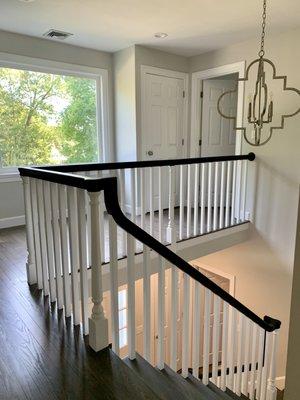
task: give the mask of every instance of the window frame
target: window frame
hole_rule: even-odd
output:
[[[108,70],[100,68],[54,61],[5,53],[0,53],[0,68],[8,68],[52,74],[88,78],[96,80],[96,111],[97,125],[98,149],[100,156],[97,162],[106,162],[111,159],[110,126],[110,122],[108,80]],[[20,181],[18,170],[18,166],[14,167],[0,167],[0,182],[5,182]]]

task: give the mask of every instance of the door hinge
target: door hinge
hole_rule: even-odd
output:
[[[184,139],[182,139],[182,145],[184,145]]]
[[[183,91],[183,98],[185,98],[185,91]]]
[[[203,145],[202,144],[202,140],[200,138],[199,140],[199,146]]]
[[[201,91],[200,96],[202,99],[203,97],[203,91]]]

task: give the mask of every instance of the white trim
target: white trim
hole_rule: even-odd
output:
[[[188,117],[189,95],[189,75],[188,73],[171,70],[148,66],[146,65],[141,65],[141,123],[141,132],[145,131],[144,127],[145,121],[146,110],[144,101],[146,92],[146,74],[149,74],[162,76],[179,79],[182,79],[184,88],[185,96],[183,100],[183,138],[184,140],[183,157],[187,157],[188,151]],[[142,138],[138,138],[139,141],[138,146],[138,153],[139,159],[143,159],[142,154]]]
[[[1,229],[18,226],[25,225],[25,216],[23,215],[19,216],[0,219],[0,229]]]
[[[14,171],[10,171],[12,172],[3,172],[5,173],[0,172],[0,183],[17,182],[21,182],[21,178],[18,172]],[[0,169],[1,171],[1,167]]]
[[[279,390],[283,390],[285,387],[285,383],[286,377],[284,376],[280,376],[282,377],[276,377],[275,380],[275,385]]]
[[[112,139],[111,130],[110,103],[108,85],[108,70],[105,69],[61,62],[23,56],[0,52],[0,68],[13,68],[60,75],[64,75],[89,78],[96,80],[97,100],[97,125],[99,149],[99,161],[106,162],[112,160]],[[9,169],[12,173],[16,173],[18,167]],[[0,177],[2,173],[0,167]],[[9,174],[6,170],[5,174]]]
[[[242,61],[236,63],[224,65],[222,66],[192,73],[191,102],[191,129],[190,152],[190,157],[200,157],[200,152],[199,141],[201,134],[201,110],[202,112],[200,95],[202,88],[202,80],[212,78],[234,73],[239,73],[239,78],[243,78],[245,73],[246,61]],[[245,83],[243,82],[239,82],[238,91],[237,118],[237,126],[242,126],[243,124],[244,91]],[[235,154],[241,154],[242,146],[241,132],[237,132]]]
[[[234,297],[235,297],[235,293],[236,279],[235,275],[230,274],[224,271],[206,264],[204,264],[198,259],[196,259],[189,262],[192,266],[196,266],[202,269],[206,270],[224,278],[228,280],[229,282],[229,294]]]

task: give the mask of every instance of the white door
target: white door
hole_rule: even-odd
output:
[[[146,73],[145,76],[145,88],[142,101],[143,106],[142,125],[142,134],[141,159],[146,160],[175,159],[183,157],[185,148],[183,120],[184,108],[184,79]],[[168,168],[164,167],[163,170],[162,182],[163,186],[163,207],[166,208],[168,204],[168,172]],[[158,209],[158,178],[157,167],[154,170],[154,208]],[[146,210],[149,209],[149,195],[147,192],[146,201]],[[150,186],[146,185],[146,192]]]
[[[203,80],[202,122],[201,135],[202,135],[201,152],[202,157],[229,155],[235,154],[235,139],[234,120],[229,120],[224,118],[218,113],[217,104],[220,95],[226,91],[235,89],[236,84],[236,80],[217,79]],[[225,115],[236,116],[237,106],[237,93],[235,92],[225,96],[222,100],[222,110]]]

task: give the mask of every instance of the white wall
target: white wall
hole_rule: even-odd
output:
[[[0,52],[18,55],[23,55],[28,57],[39,58],[59,62],[63,62],[78,65],[107,69],[109,76],[109,89],[111,110],[113,111],[112,96],[112,55],[109,53],[78,47],[72,46],[64,43],[60,43],[44,39],[35,38],[27,36],[1,31],[0,32]],[[21,182],[16,182],[0,183],[0,227],[3,219],[16,217],[24,215],[22,187]],[[113,116],[113,112],[111,112],[111,119]],[[113,129],[111,133],[113,136]]]
[[[253,208],[255,216],[254,227],[251,240],[238,246],[204,258],[204,263],[221,268],[237,275],[237,297],[247,304],[262,316],[266,314],[281,320],[283,324],[280,335],[280,350],[278,360],[278,376],[285,374],[291,292],[298,200],[298,185],[300,181],[300,114],[286,121],[286,128],[282,131],[275,131],[274,136],[270,142],[264,146],[255,148],[243,143],[243,154],[253,150],[257,157],[256,162],[252,163],[249,173],[250,181],[254,182],[256,177],[257,186],[251,185],[249,194],[252,198],[248,205],[249,209]],[[300,29],[296,29],[274,36],[267,36],[266,45],[266,56],[275,61],[279,75],[288,74],[288,84],[300,88],[299,66],[300,58],[299,40],[300,36]],[[240,61],[246,60],[248,64],[257,55],[258,45],[257,40],[250,41],[198,56],[190,59],[191,72],[203,70]],[[300,102],[296,105],[296,97],[292,95],[283,97],[281,92],[280,100],[276,103],[276,113],[288,110],[293,111],[300,106]]]
[[[295,255],[292,297],[290,319],[290,326],[288,350],[287,367],[287,373],[286,392],[283,400],[298,400],[300,391],[299,369],[300,347],[300,321],[299,317],[300,303],[300,231],[300,185],[299,187],[299,205],[298,216],[297,231]]]
[[[136,88],[135,65],[135,47],[133,46],[117,52],[113,54],[114,68],[114,92],[115,114],[116,151],[116,161],[131,161],[137,159],[137,147],[136,124]]]

